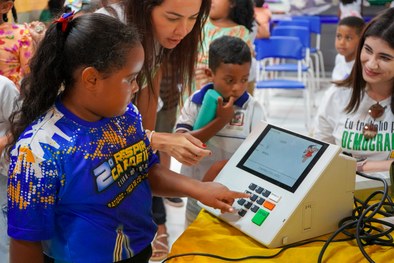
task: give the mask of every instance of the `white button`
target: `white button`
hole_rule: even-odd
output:
[[[271,193],[269,197],[269,199],[277,203],[281,198],[281,197],[273,193]]]

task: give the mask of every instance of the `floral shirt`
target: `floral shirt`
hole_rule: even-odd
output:
[[[202,42],[202,46],[200,46],[197,61],[197,69],[201,69],[208,68],[208,64],[209,46],[214,40],[222,36],[226,35],[240,38],[246,42],[251,49],[253,48],[252,43],[252,37],[248,29],[242,25],[239,25],[231,27],[218,27],[212,24],[209,18],[203,28],[203,35],[204,37]],[[196,89],[200,89],[203,85],[208,84],[196,80],[192,88],[193,93]]]
[[[8,78],[12,81],[19,87],[21,79],[30,71],[28,64],[33,52],[33,47],[31,38],[28,30],[25,26],[11,23],[4,23],[0,25],[0,74]]]

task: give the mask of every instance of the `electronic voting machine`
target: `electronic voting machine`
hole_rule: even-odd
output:
[[[219,174],[215,180],[236,191],[245,191],[251,194],[250,198],[236,200],[233,205],[237,212],[222,214],[219,210],[208,207],[199,203],[206,210],[242,231],[267,247],[274,248],[333,232],[338,228],[338,222],[345,217],[351,215],[355,182],[356,159],[342,154],[339,146],[328,144],[266,123],[261,121],[234,154]]]

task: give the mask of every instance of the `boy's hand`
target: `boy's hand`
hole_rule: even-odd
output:
[[[219,183],[213,182],[203,182],[201,189],[197,192],[199,193],[196,199],[202,203],[213,208],[220,209],[222,213],[231,213],[235,212],[234,208],[231,206],[236,198],[249,198],[250,196],[249,194],[240,192],[231,191],[225,186]]]
[[[233,105],[235,100],[234,97],[230,97],[228,102],[226,103],[225,104],[222,97],[219,97],[218,100],[218,106],[216,112],[216,117],[222,120],[227,124],[228,123],[231,121],[234,115],[234,110]]]

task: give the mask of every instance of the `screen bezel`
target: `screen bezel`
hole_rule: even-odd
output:
[[[319,160],[326,150],[328,148],[329,144],[300,134],[277,127],[270,124],[267,124],[266,128],[262,132],[240,161],[236,166],[236,167],[254,175],[258,177],[282,188],[288,191],[293,193],[295,192],[311,170]],[[249,168],[244,165],[250,156],[272,128],[306,140],[312,142],[321,146],[321,147],[313,159],[304,170],[297,180],[293,185],[294,186],[289,186],[270,177],[266,175],[256,171]]]

